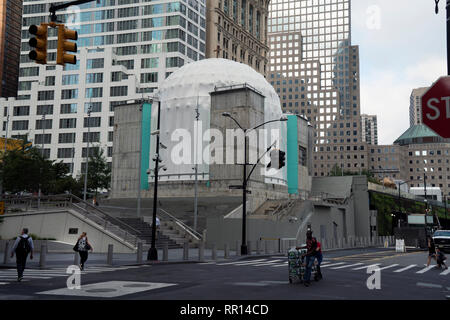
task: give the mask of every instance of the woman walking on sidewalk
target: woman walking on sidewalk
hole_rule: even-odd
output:
[[[88,240],[86,232],[83,232],[78,239],[76,246],[78,250],[80,257],[80,270],[84,270],[84,265],[88,258],[88,251],[93,251],[93,249]]]

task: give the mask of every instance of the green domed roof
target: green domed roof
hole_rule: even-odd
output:
[[[394,143],[395,144],[406,145],[404,144],[424,143],[435,142],[439,142],[443,139],[439,135],[425,125],[421,124],[418,124],[411,127],[402,134]]]

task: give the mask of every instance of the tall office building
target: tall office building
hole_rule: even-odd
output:
[[[372,115],[362,114],[361,117],[361,125],[362,141],[367,143],[371,145],[378,145],[378,134],[377,117],[376,115]]]
[[[315,129],[315,150],[313,171],[315,176],[327,176],[335,165],[351,171],[367,170],[367,145],[361,138],[359,63],[359,47],[351,45],[351,11],[350,0],[273,0],[269,5],[268,38],[270,48],[269,63],[269,80],[279,94],[284,112],[307,115]]]
[[[429,87],[423,87],[421,88],[413,89],[410,98],[410,110],[409,108],[410,116],[410,127],[411,127],[418,124],[422,124],[422,108],[421,99],[424,94],[428,91]]]
[[[267,69],[267,55],[269,49],[267,45],[267,24],[269,0],[207,0],[207,39],[206,44],[207,48],[206,53],[207,58],[223,58],[247,64],[265,76]]]
[[[21,40],[22,10],[22,0],[0,0],[0,97],[16,97],[18,88],[19,68],[19,64]]]
[[[188,62],[204,59],[206,51],[206,0],[183,0],[179,1],[159,0],[99,0],[76,7],[69,7],[66,11],[58,12],[58,18],[70,28],[79,31],[77,65],[55,66],[57,37],[56,29],[49,29],[48,65],[38,65],[28,59],[29,48],[28,42],[30,37],[28,30],[30,25],[48,21],[49,4],[60,2],[55,0],[38,1],[24,0],[24,9],[18,99],[0,100],[0,119],[3,125],[1,133],[16,137],[26,136],[36,145],[44,149],[44,154],[53,160],[61,160],[68,164],[74,175],[81,173],[88,141],[103,149],[108,161],[112,161],[112,141],[114,106],[127,100],[145,97],[158,88],[159,84],[172,72]],[[91,122],[87,119],[87,109],[92,105]],[[92,132],[88,140],[88,126]]]

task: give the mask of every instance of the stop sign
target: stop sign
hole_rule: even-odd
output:
[[[423,123],[442,137],[445,138],[450,138],[450,77],[440,77],[433,85],[422,97],[422,117]]]

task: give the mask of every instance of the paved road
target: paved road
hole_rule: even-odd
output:
[[[434,266],[425,268],[426,253],[418,252],[398,254],[390,250],[381,250],[369,249],[331,252],[327,254],[323,264],[324,279],[308,288],[300,284],[289,284],[287,274],[287,265],[286,258],[282,256],[252,257],[244,260],[222,261],[201,263],[177,264],[111,268],[97,267],[88,268],[81,276],[81,290],[70,290],[66,288],[67,275],[64,268],[44,270],[26,270],[24,283],[16,283],[14,269],[0,270],[0,299],[78,299],[83,298],[104,299],[201,300],[280,300],[329,299],[337,300],[358,299],[417,299],[444,300],[450,293],[450,271],[439,270]],[[368,290],[366,283],[368,278],[367,267],[376,264],[381,268],[381,290]]]

